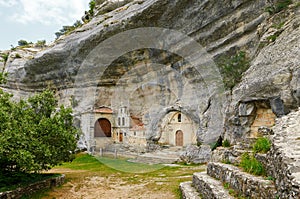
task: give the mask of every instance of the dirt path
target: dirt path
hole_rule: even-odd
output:
[[[134,174],[127,176],[123,176],[118,173],[103,177],[96,173],[87,172],[83,170],[75,170],[60,168],[51,170],[52,173],[64,173],[67,179],[65,184],[61,187],[54,189],[47,194],[44,199],[116,199],[126,199],[130,198],[135,199],[174,199],[178,198],[178,194],[174,193],[174,181],[182,181],[191,180],[191,175],[186,175],[187,171],[192,172],[191,169],[196,171],[203,170],[203,166],[198,167],[188,168],[181,169],[177,176],[167,176],[162,173],[158,176],[143,176]]]

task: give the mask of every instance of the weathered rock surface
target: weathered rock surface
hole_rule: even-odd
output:
[[[299,8],[292,7],[289,11],[284,11],[273,16],[260,26],[262,37],[262,41],[266,39],[274,29],[280,22],[283,26],[277,29],[281,34],[275,37],[277,39],[261,49],[251,62],[251,67],[245,73],[241,82],[233,89],[231,105],[227,107],[228,115],[226,120],[229,125],[227,126],[228,136],[232,140],[236,140],[242,137],[249,136],[250,131],[250,127],[255,117],[255,111],[259,108],[270,108],[277,117],[280,117],[295,109],[300,106],[299,101],[299,89],[300,59],[298,55],[300,51],[300,13]],[[245,115],[240,113],[239,109],[245,111],[250,112]],[[249,113],[254,110],[252,114]],[[241,109],[242,106],[245,110]]]
[[[273,128],[274,133],[276,133],[272,137],[272,145],[271,150],[267,153],[266,160],[266,167],[270,175],[276,179],[276,186],[281,198],[299,198],[300,196],[300,144],[300,110],[291,113],[277,120],[276,124]]]
[[[237,193],[245,197],[256,198],[276,198],[277,194],[273,182],[269,180],[266,180],[262,177],[257,177],[244,172],[240,171],[240,169],[232,165],[225,164],[219,163],[209,163],[207,169],[207,174],[219,180],[224,183],[228,183]]]
[[[204,172],[199,172],[201,173],[194,173],[193,178],[193,185],[200,194],[201,198],[208,199],[212,198],[221,199],[230,199],[234,198],[229,193],[227,189],[226,191],[222,183],[222,182],[219,181],[209,176]]]
[[[209,162],[211,157],[211,149],[209,145],[203,145],[199,147],[198,147],[194,145],[188,145],[186,149],[180,156],[181,161],[188,163],[202,164],[205,163]]]
[[[150,139],[157,140],[160,135],[159,124],[163,116],[170,111],[179,109],[184,112],[198,125],[198,141],[206,143],[210,143],[216,140],[223,131],[223,114],[226,102],[221,86],[222,79],[213,62],[226,54],[233,54],[239,50],[246,50],[249,55],[254,55],[259,45],[260,37],[258,27],[267,19],[268,15],[263,9],[271,3],[266,0],[258,0],[248,1],[244,0],[212,1],[184,1],[150,0],[140,1],[136,0],[105,14],[95,16],[90,22],[75,30],[72,34],[60,37],[52,47],[39,53],[25,63],[19,63],[17,68],[12,64],[7,64],[5,70],[10,72],[8,88],[28,91],[52,86],[58,89],[62,104],[70,104],[69,99],[76,99],[78,105],[74,110],[79,113],[92,109],[96,106],[103,106],[112,107],[124,102],[120,96],[113,96],[117,92],[116,85],[124,85],[119,87],[126,99],[130,99],[130,105],[143,104],[141,110],[133,113],[145,123]],[[116,38],[113,43],[107,43],[104,50],[96,49],[107,42],[109,38],[125,31],[145,27],[158,27],[178,31],[192,38],[204,47],[210,56],[200,57],[201,63],[195,63],[202,66],[198,71],[188,63],[189,60],[167,49],[161,48],[162,44],[172,41],[174,37],[160,39],[156,36],[156,50],[143,46],[148,50],[141,50],[143,41],[133,40],[130,45],[141,46],[125,52],[117,51],[121,54],[109,63],[102,61],[109,57],[108,52],[114,52],[128,42],[128,38]],[[192,55],[201,52],[188,52],[194,48],[182,51]],[[97,55],[95,49],[99,50]]]
[[[200,199],[199,194],[196,190],[192,185],[192,182],[182,182],[184,183],[180,183],[180,189],[182,193],[182,198],[185,199]]]

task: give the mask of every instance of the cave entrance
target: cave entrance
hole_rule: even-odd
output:
[[[181,130],[177,130],[179,131],[176,131],[176,146],[183,146],[183,132]]]
[[[111,124],[109,120],[104,118],[102,118],[98,119],[95,123],[94,130],[94,137],[111,137]]]

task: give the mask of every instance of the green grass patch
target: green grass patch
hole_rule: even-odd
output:
[[[265,177],[266,173],[265,170],[263,166],[253,155],[249,155],[249,153],[244,153],[242,156],[241,160],[240,165],[244,170],[246,172],[256,175],[264,175]]]
[[[230,147],[231,146],[229,140],[225,139],[222,143],[222,146],[225,147]]]
[[[255,143],[254,142],[253,148],[253,152],[256,153],[266,153],[270,150],[271,146],[271,142],[268,138],[262,137],[260,139],[259,137]]]
[[[197,172],[204,171],[205,167],[200,165],[180,165],[176,166],[154,165],[128,162],[126,158],[120,158],[116,159],[107,157],[96,157],[83,153],[80,154],[77,154],[75,160],[69,163],[65,163],[60,166],[53,168],[58,172],[62,172],[66,171],[66,181],[80,188],[85,185],[87,179],[98,176],[99,177],[109,179],[108,182],[121,182],[125,185],[130,185],[134,186],[140,184],[145,184],[145,190],[156,192],[165,193],[165,192],[172,193],[176,198],[180,198],[179,183],[192,180],[192,173]],[[51,190],[45,191],[43,193],[39,193],[40,195],[44,194],[48,198],[56,198],[60,193],[62,194],[71,189],[66,184],[59,188],[55,188],[55,191]],[[35,194],[31,197],[34,198]],[[37,195],[36,198],[40,198]]]
[[[110,167],[119,171],[133,173],[141,173],[152,172],[160,169],[166,166],[163,165],[157,164],[155,164],[152,165],[139,163],[128,162],[127,159],[115,159],[104,157],[98,157],[97,160],[109,167]]]

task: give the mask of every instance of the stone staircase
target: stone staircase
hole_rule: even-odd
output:
[[[254,176],[244,172],[239,168],[235,166],[227,164],[210,162],[207,166],[207,172],[195,173],[193,176],[193,181],[189,182],[181,183],[180,186],[183,196],[183,198],[191,199],[192,198],[205,198],[209,199],[214,198],[219,199],[243,197],[248,198],[276,198],[277,194],[273,181],[264,179],[263,177]]]
[[[272,142],[271,150],[266,154],[256,154],[255,156],[265,167],[267,175],[272,177],[274,181],[268,180],[263,177],[254,176],[248,173],[243,172],[241,169],[231,164],[225,164],[218,162],[212,162],[208,163],[206,172],[198,173],[193,174],[193,182],[185,182],[180,184],[180,188],[183,196],[183,198],[190,199],[207,198],[209,199],[213,198],[217,199],[226,198],[259,198],[263,199],[268,198],[278,198],[282,199],[286,198],[291,199],[300,199],[300,114],[300,110],[291,113],[276,120],[276,124],[273,128],[274,135],[269,136]],[[212,161],[221,160],[228,160],[232,162],[231,159],[238,159],[238,157],[244,148],[240,146],[236,146],[230,149],[221,148],[216,150],[217,152],[213,154],[219,158],[212,158]]]

